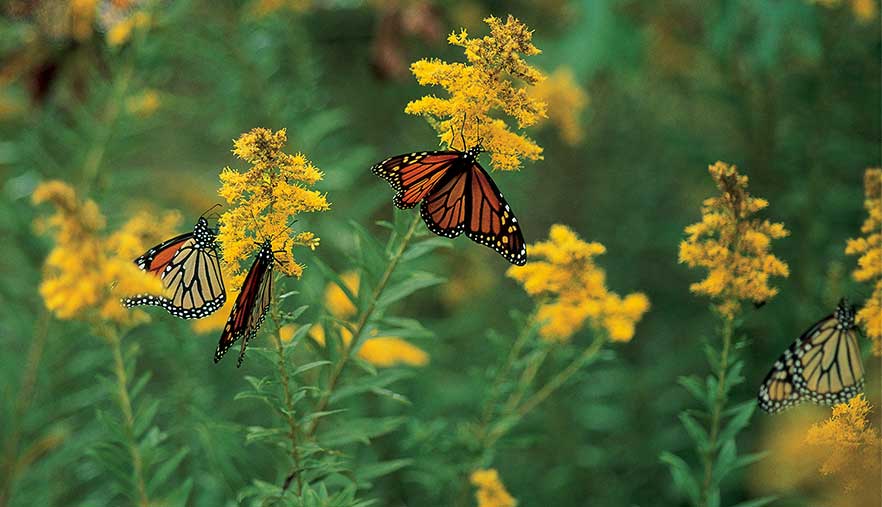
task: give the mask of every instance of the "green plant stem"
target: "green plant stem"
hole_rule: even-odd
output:
[[[13,484],[16,478],[22,471],[17,464],[18,447],[21,435],[21,424],[33,400],[33,392],[36,385],[37,375],[48,332],[49,315],[44,308],[36,323],[33,339],[30,344],[19,390],[15,403],[8,436],[4,446],[2,467],[4,471],[0,485],[0,506],[5,507],[11,498]]]
[[[340,376],[354,351],[357,351],[363,339],[365,329],[376,308],[377,303],[401,259],[421,220],[420,214],[414,214],[414,218],[391,258],[384,272],[374,290],[367,306],[360,316],[355,325],[352,332],[353,338],[349,345],[344,345],[340,360],[335,365],[329,377],[326,390],[316,405],[314,413],[322,412],[326,409]],[[314,418],[306,432],[307,438],[314,436],[321,418]]]
[[[484,408],[482,419],[482,427],[489,423],[492,416],[494,406],[500,393],[499,391],[503,382],[511,369],[520,356],[520,352],[526,344],[532,333],[531,332],[534,328],[534,324],[535,312],[527,318],[525,325],[519,334],[510,350],[506,360],[495,376],[493,383],[490,389],[490,394]]]
[[[598,336],[583,352],[535,393],[522,403],[516,403],[510,409],[508,417],[514,418],[511,422],[489,433],[484,446],[485,450],[491,447],[524,417],[553,394],[581,369],[595,359],[606,341],[603,337]]]
[[[85,155],[82,170],[83,186],[89,189],[95,182],[106,152],[110,138],[115,130],[115,125],[123,106],[123,100],[131,82],[134,72],[134,57],[130,56],[125,62],[118,76],[114,81],[112,91],[100,116],[98,129]]]
[[[717,387],[712,408],[709,431],[709,444],[706,450],[702,453],[704,469],[704,475],[701,492],[700,505],[704,507],[708,506],[708,497],[713,476],[713,467],[716,455],[717,441],[719,434],[721,417],[727,400],[725,382],[728,368],[731,345],[734,328],[734,318],[724,316],[722,332],[723,343],[717,375]]]
[[[285,362],[284,347],[280,331],[281,327],[278,312],[278,298],[275,296],[272,313],[272,318],[275,324],[275,330],[273,334],[277,346],[278,354],[278,363],[280,382],[282,386],[285,406],[285,411],[284,415],[288,425],[289,431],[289,438],[291,442],[291,456],[294,466],[293,474],[297,482],[297,492],[298,496],[302,494],[303,485],[301,475],[299,472],[301,468],[301,459],[299,449],[299,428],[294,413],[294,407],[289,384],[290,380]]]
[[[117,397],[123,417],[123,421],[128,441],[129,450],[133,468],[133,480],[135,484],[139,507],[147,507],[150,503],[146,489],[143,471],[143,461],[135,434],[133,409],[128,389],[128,380],[124,362],[120,337],[117,329],[107,329],[104,333],[104,337],[111,349],[114,362],[113,367],[117,382]]]

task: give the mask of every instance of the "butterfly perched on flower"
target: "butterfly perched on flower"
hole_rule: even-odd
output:
[[[240,352],[237,363],[237,367],[241,366],[248,342],[255,337],[266,316],[271,303],[273,280],[273,268],[276,261],[270,240],[266,239],[262,244],[246,276],[239,294],[234,304],[219,341],[214,358],[215,363],[219,362],[230,347],[238,340],[242,339]]]
[[[758,395],[759,408],[771,413],[778,412],[807,400],[820,404],[829,405],[847,402],[863,390],[864,375],[858,339],[858,328],[855,322],[855,308],[842,299],[834,313],[820,320],[803,333],[777,360],[761,385]]]
[[[420,213],[429,230],[438,235],[450,238],[456,237],[464,232],[472,240],[493,249],[514,265],[524,265],[527,259],[525,241],[516,217],[496,185],[476,158],[484,150],[479,146],[463,151],[454,150],[418,152],[400,155],[386,159],[372,167],[373,174],[387,180],[396,192],[393,203],[400,209],[410,209],[420,203]]]
[[[211,314],[223,306],[226,300],[226,293],[221,273],[216,241],[216,233],[209,226],[205,217],[200,217],[191,231],[169,239],[150,249],[133,261],[140,269],[161,278],[167,296],[161,295],[142,294],[122,299],[123,305],[128,308],[144,305],[150,305],[162,307],[174,316],[185,319],[201,318]]]

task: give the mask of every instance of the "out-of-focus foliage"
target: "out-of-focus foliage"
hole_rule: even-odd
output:
[[[877,273],[846,240],[873,237],[864,203],[879,192],[864,184],[864,169],[879,166],[882,39],[878,0],[760,2],[591,0],[408,2],[361,1],[9,0],[0,7],[0,274],[0,506],[61,505],[454,505],[587,505],[689,505],[687,471],[705,480],[702,456],[693,452],[715,404],[740,427],[718,439],[707,504],[755,506],[773,495],[777,506],[830,505],[853,498],[838,474],[823,475],[824,447],[846,432],[821,430],[809,443],[810,427],[829,428],[830,410],[799,407],[777,417],[753,412],[749,402],[779,352],[844,296],[871,310],[876,278],[852,279],[852,272]],[[469,65],[469,48],[492,35],[484,19],[493,16],[504,26],[510,14],[530,30],[528,64],[547,77],[526,95],[547,105],[547,119],[509,123],[510,131],[541,148],[541,161],[527,155],[521,172],[495,171],[493,177],[517,213],[528,244],[541,243],[554,223],[606,248],[600,260],[608,287],[644,294],[651,303],[627,343],[609,343],[602,325],[578,331],[565,342],[543,340],[535,309],[555,302],[523,292],[498,255],[465,239],[447,240],[427,234],[415,211],[393,213],[388,185],[369,174],[371,164],[392,154],[435,149],[450,126],[437,130],[403,111],[410,101],[431,93],[406,70],[420,59]],[[217,201],[221,168],[247,169],[231,150],[234,139],[256,127],[286,132],[286,153],[300,153],[324,174],[311,188],[326,197],[331,211],[298,215],[291,234],[312,231],[322,244],[296,251],[302,278],[279,276],[273,306],[241,369],[211,360],[228,306],[197,327],[149,308],[150,323],[119,322],[78,312],[55,316],[44,303],[72,309],[83,301],[40,292],[53,277],[81,268],[101,301],[124,288],[102,277],[117,258],[149,245],[162,227],[180,233]],[[705,169],[717,159],[735,165],[770,206],[755,217],[785,223],[790,234],[773,241],[774,255],[789,267],[789,277],[773,279],[779,293],[759,309],[743,304],[731,343],[738,360],[728,365],[722,398],[703,376],[719,377],[721,319],[688,289],[702,274],[678,262],[678,244],[714,186]],[[63,181],[80,206],[93,201],[104,218],[85,236],[64,239],[44,228],[52,208],[34,204],[51,180]],[[863,436],[880,422],[879,366],[864,339],[868,412],[852,406],[833,421],[864,421]],[[514,84],[508,97],[521,96],[523,80],[501,72],[484,76]],[[490,126],[475,123],[465,138],[476,141]],[[451,111],[437,116],[457,127],[464,119]],[[671,466],[683,470],[682,482],[668,480]],[[390,351],[413,360],[384,361]]]

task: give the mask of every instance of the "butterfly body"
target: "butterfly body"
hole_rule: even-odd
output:
[[[255,337],[268,312],[271,302],[273,279],[273,267],[276,262],[270,241],[266,240],[261,246],[247,275],[220,338],[214,357],[214,363],[218,362],[237,340],[242,340],[237,366],[241,366],[248,342]]]
[[[482,150],[476,147],[462,152],[457,150],[416,152],[388,158],[372,167],[372,173],[388,181],[396,193],[393,202],[399,209],[410,209],[420,203],[420,213],[429,230],[443,237],[454,238],[464,233],[472,240],[495,250],[513,264],[522,265],[526,263],[526,247],[519,223],[513,212],[496,185],[477,160]]]
[[[862,391],[864,370],[861,362],[854,308],[847,305],[843,299],[834,313],[817,322],[791,344],[774,364],[760,388],[758,398],[759,407],[770,413],[778,412],[807,400],[818,404],[829,405],[846,402]]]
[[[191,232],[185,233],[165,241],[150,249],[133,261],[140,269],[160,278],[170,297],[147,294],[140,294],[133,297],[123,298],[122,303],[128,308],[144,305],[150,305],[162,307],[171,314],[179,318],[190,319],[202,318],[216,311],[223,306],[226,300],[226,293],[223,282],[215,238],[216,234],[210,228],[205,218],[200,217]]]

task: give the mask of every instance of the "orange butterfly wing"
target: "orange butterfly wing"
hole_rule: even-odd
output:
[[[241,365],[248,342],[255,336],[265,317],[271,302],[273,266],[275,262],[271,248],[267,241],[260,249],[243,283],[242,288],[234,304],[227,322],[220,338],[214,357],[214,362],[218,363],[230,347],[241,338],[243,341],[237,365]]]
[[[493,249],[514,265],[524,265],[526,261],[526,253],[525,242],[517,219],[498,188],[483,168],[476,162],[465,161],[437,183],[421,206],[421,215],[430,230],[436,234],[452,238],[458,236],[463,232],[472,240]]]
[[[429,151],[404,154],[387,159],[373,166],[371,170],[376,175],[388,181],[396,192],[394,203],[399,209],[407,209],[412,208],[425,198],[461,157],[462,153],[455,151]]]

